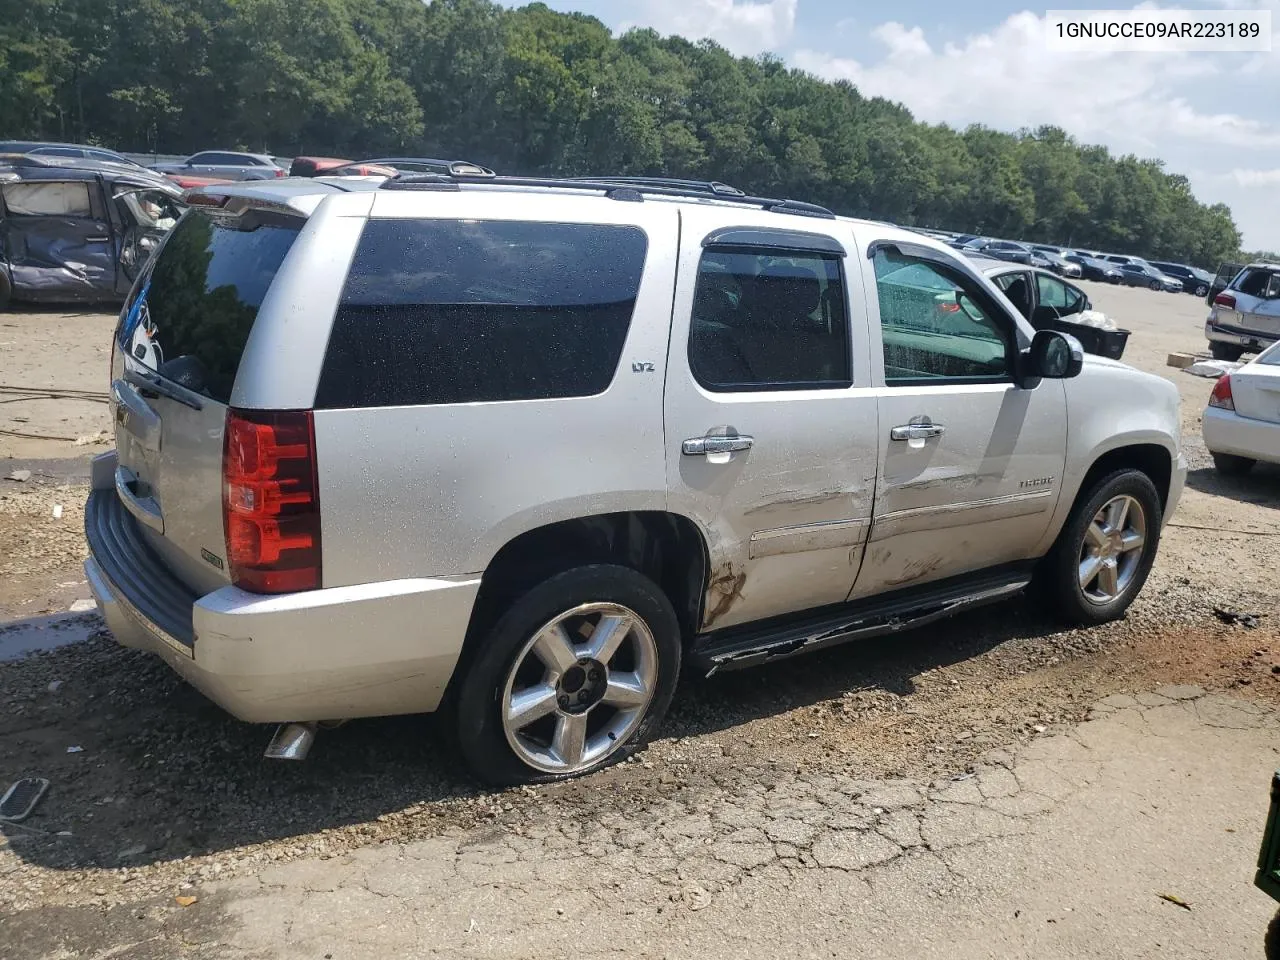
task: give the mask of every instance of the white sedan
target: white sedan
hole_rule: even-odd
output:
[[[1218,471],[1230,475],[1244,475],[1259,461],[1280,463],[1280,341],[1236,371],[1220,378],[1213,390],[1203,417],[1202,433],[1206,446],[1212,454]]]

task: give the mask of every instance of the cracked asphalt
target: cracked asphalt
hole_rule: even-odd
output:
[[[405,957],[905,957],[1258,957],[1275,906],[1250,883],[1280,733],[1280,714],[1271,706],[1182,685],[1107,697],[1093,706],[1086,721],[1050,732],[1016,748],[989,750],[963,772],[936,780],[862,779],[816,766],[796,772],[725,759],[703,771],[699,787],[628,797],[625,769],[591,779],[594,806],[558,802],[567,786],[531,790],[490,822],[407,843],[390,842],[266,867],[252,877],[200,883],[184,892],[197,900],[183,908],[167,897],[113,907],[37,907],[6,918],[0,931],[14,958],[259,958],[353,960]]]

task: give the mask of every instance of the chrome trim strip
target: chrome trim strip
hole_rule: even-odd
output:
[[[979,500],[939,504],[906,509],[884,514],[875,518],[875,523],[883,523],[922,516],[952,514],[971,510],[995,507],[1022,502],[1032,501],[1056,497],[1059,491],[1055,488],[1026,493],[1012,494]]]
[[[865,540],[864,530],[869,529],[872,521],[869,517],[834,521],[825,521],[763,530],[752,533],[749,539],[749,555],[752,560],[775,555],[858,545]]]

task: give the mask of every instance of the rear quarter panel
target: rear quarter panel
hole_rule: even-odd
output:
[[[604,393],[591,397],[316,411],[325,587],[418,576],[444,576],[482,572],[502,545],[524,532],[559,520],[623,510],[665,510],[663,391],[676,264],[678,221],[675,206],[660,203],[566,202],[561,197],[465,192],[452,194],[382,194],[375,199],[373,216],[633,224],[648,236],[646,262],[630,327],[614,377]],[[649,364],[634,373],[632,363]]]

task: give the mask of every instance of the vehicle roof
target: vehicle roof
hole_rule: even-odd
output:
[[[1280,262],[1270,261],[1255,261],[1246,265],[1243,269],[1265,269],[1280,270]]]
[[[325,198],[348,193],[370,193],[392,196],[412,192],[407,190],[382,190],[388,178],[381,176],[322,176],[315,177],[289,177],[258,181],[242,181],[192,188],[187,194],[237,197],[289,208],[309,217]],[[605,197],[601,186],[583,182],[582,187],[519,185],[480,181],[458,183],[459,191],[490,195],[494,193],[543,195],[552,194],[566,203],[615,204],[620,201]],[[941,241],[897,225],[860,218],[836,216],[834,221],[877,228],[879,238],[913,243],[951,255],[956,252]],[[728,196],[663,195],[645,193],[644,201],[653,202],[758,210],[761,206]],[[769,213],[780,218],[778,222],[794,229],[810,228],[829,220],[777,209]]]
[[[68,142],[47,141],[0,140],[0,152],[24,152],[31,149],[43,147],[65,147],[78,149],[97,150],[119,156],[124,156],[117,151],[107,148],[93,145]]]
[[[148,188],[165,189],[176,196],[182,191],[163,175],[140,168],[109,162],[77,158],[49,157],[34,157],[20,154],[10,156],[0,155],[0,170],[12,174],[8,179],[22,181],[62,181],[89,180],[101,176],[113,182]]]
[[[230,154],[236,156],[249,157],[267,162],[268,163],[275,164],[275,159],[271,154],[256,153],[240,150],[235,150],[215,148],[207,148],[195,152],[189,155],[188,159],[206,153],[221,153]]]

